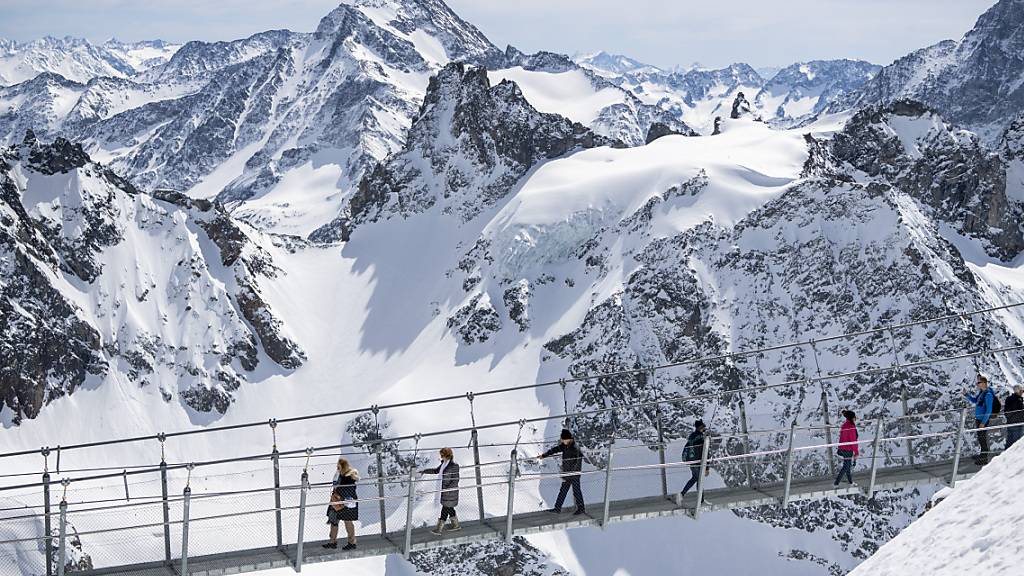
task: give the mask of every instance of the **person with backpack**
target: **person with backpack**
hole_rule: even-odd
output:
[[[331,527],[328,543],[322,544],[324,548],[332,549],[337,548],[337,537],[340,522],[344,522],[347,536],[347,543],[342,549],[347,551],[357,549],[354,521],[358,521],[358,500],[356,484],[359,479],[359,473],[357,469],[353,468],[345,458],[340,458],[337,463],[337,476],[334,481],[331,500],[328,506],[327,513],[328,523]]]
[[[581,515],[585,513],[585,506],[581,486],[580,474],[582,467],[583,454],[581,450],[576,444],[572,434],[568,429],[563,429],[560,435],[560,443],[543,453],[539,458],[543,459],[561,453],[561,461],[562,483],[553,509],[548,510],[553,513],[561,513],[562,506],[571,487],[574,500],[576,508],[574,515]]]
[[[964,395],[966,399],[974,404],[978,444],[980,448],[980,454],[973,459],[977,465],[985,465],[988,461],[989,455],[988,432],[986,428],[991,417],[999,412],[1000,404],[994,393],[991,389],[987,378],[984,374],[978,373],[976,381],[978,391],[975,395],[965,391]]]
[[[835,487],[839,486],[841,478],[845,475],[849,484],[853,485],[852,474],[852,469],[856,459],[859,455],[858,431],[856,425],[856,416],[854,412],[849,410],[844,410],[840,413],[845,419],[840,429],[839,442],[837,453],[843,460],[842,466],[834,482]]]
[[[440,536],[444,534],[446,520],[448,522],[447,531],[457,531],[461,529],[457,518],[455,509],[459,501],[459,491],[458,486],[460,478],[459,465],[453,460],[453,452],[451,448],[445,447],[440,450],[440,463],[438,467],[421,470],[419,474],[438,474],[438,487],[439,503],[441,507],[440,517],[436,527],[431,533]]]
[[[1024,424],[1024,386],[1016,385],[1013,392],[1007,396],[1004,405],[1004,411],[1007,424]],[[1007,427],[1006,438],[1006,448],[1008,449],[1018,440],[1024,435],[1024,425],[1016,425]]]
[[[703,454],[706,427],[702,420],[697,420],[694,425],[694,430],[688,437],[682,453],[682,461],[689,464],[691,471],[691,477],[680,493],[680,501],[694,485],[696,485],[699,479]],[[705,472],[706,476],[710,472],[706,468]]]

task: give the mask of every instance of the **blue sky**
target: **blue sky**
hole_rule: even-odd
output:
[[[449,0],[449,4],[461,15],[478,26],[499,46],[511,43],[528,52],[543,49],[566,53],[602,50],[623,53],[659,66],[687,65],[696,61],[712,67],[743,60],[756,66],[783,65],[799,60],[847,57],[865,59],[884,64],[908,52],[943,39],[960,37],[995,0],[465,0]],[[336,0],[27,0],[0,0],[0,37],[26,40],[45,35],[73,35],[100,41],[112,36],[127,40],[159,38],[177,41],[234,39],[276,27],[309,32],[323,15],[338,4]]]

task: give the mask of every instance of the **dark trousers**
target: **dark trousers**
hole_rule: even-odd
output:
[[[681,494],[683,496],[695,485],[696,485],[699,479],[700,473],[700,466],[691,466],[691,478],[686,484]]]
[[[1024,435],[1024,426],[1012,426],[1006,429],[1006,448],[1008,449],[1018,440]]]
[[[554,507],[557,511],[561,509],[571,486],[574,500],[577,510],[581,511],[585,509],[580,478],[579,476],[571,476],[562,478],[562,483]]]
[[[989,452],[988,433],[987,429],[980,427],[984,424],[980,420],[976,420],[976,426],[978,429],[976,433],[981,452],[981,458],[985,459],[988,458]]]
[[[842,477],[845,475],[849,484],[853,484],[852,475],[853,457],[848,457],[844,456],[842,466],[834,482],[835,486],[839,484]]]
[[[441,510],[440,521],[443,522],[451,518],[456,518],[456,512],[454,507],[446,506],[442,506]]]

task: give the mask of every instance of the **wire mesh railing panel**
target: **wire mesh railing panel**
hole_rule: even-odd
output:
[[[46,574],[46,535],[42,507],[14,509],[7,500],[4,507],[9,509],[0,512],[0,541],[6,542],[0,547],[0,574],[18,574],[35,575]],[[58,541],[53,539],[54,544]]]
[[[273,511],[275,504],[272,490],[220,496],[193,494],[190,500],[189,529],[189,556],[208,555],[239,550],[276,546],[276,516]]]
[[[80,569],[105,568],[165,560],[162,507],[157,503],[148,505],[98,510],[76,510],[70,507],[67,513],[67,534],[66,549],[69,553],[69,560]]]

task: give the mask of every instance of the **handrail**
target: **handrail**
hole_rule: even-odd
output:
[[[270,420],[277,424],[348,415],[433,403],[485,396],[604,378],[647,373],[651,371],[729,359],[734,359],[752,355],[872,334],[983,314],[1024,306],[1024,301],[897,324],[893,324],[841,334],[803,340],[772,346],[690,359],[658,365],[584,376],[579,376],[538,383],[453,395],[360,408],[311,414]],[[268,421],[258,421],[156,434],[74,444],[60,445],[62,451],[74,450],[109,445],[170,438],[199,434],[221,432],[268,425]],[[0,458],[38,454],[44,448],[0,453]],[[821,376],[801,379],[793,382],[816,382],[827,378]],[[900,365],[904,368],[913,367],[915,362]],[[867,370],[853,375],[871,373],[878,370]],[[1023,345],[1012,349],[1021,349]],[[972,357],[966,355],[960,358]]]
[[[781,383],[679,397],[675,397],[626,405],[538,417],[452,429],[432,431],[368,441],[353,442],[290,450],[277,452],[279,456],[300,455],[341,449],[370,446],[378,444],[429,437],[462,434],[477,431],[518,426],[554,420],[562,420],[625,410],[633,410],[742,393],[754,392],[817,381],[842,378],[869,373],[909,369],[931,364],[990,354],[995,354],[1024,349],[1024,344],[943,357],[931,358],[914,362],[858,370],[849,372],[824,374],[818,377],[799,379]],[[189,466],[202,467],[232,463],[265,460],[272,457],[274,453],[261,453],[254,455],[217,459],[186,464],[182,463],[166,466],[167,471],[185,469]],[[155,466],[150,468],[140,468],[121,472],[74,478],[70,479],[71,483],[156,473],[162,468]],[[35,482],[0,487],[0,492],[45,486],[43,482]],[[814,425],[810,429],[838,428],[838,425]],[[945,412],[945,410],[921,414],[928,415]]]

